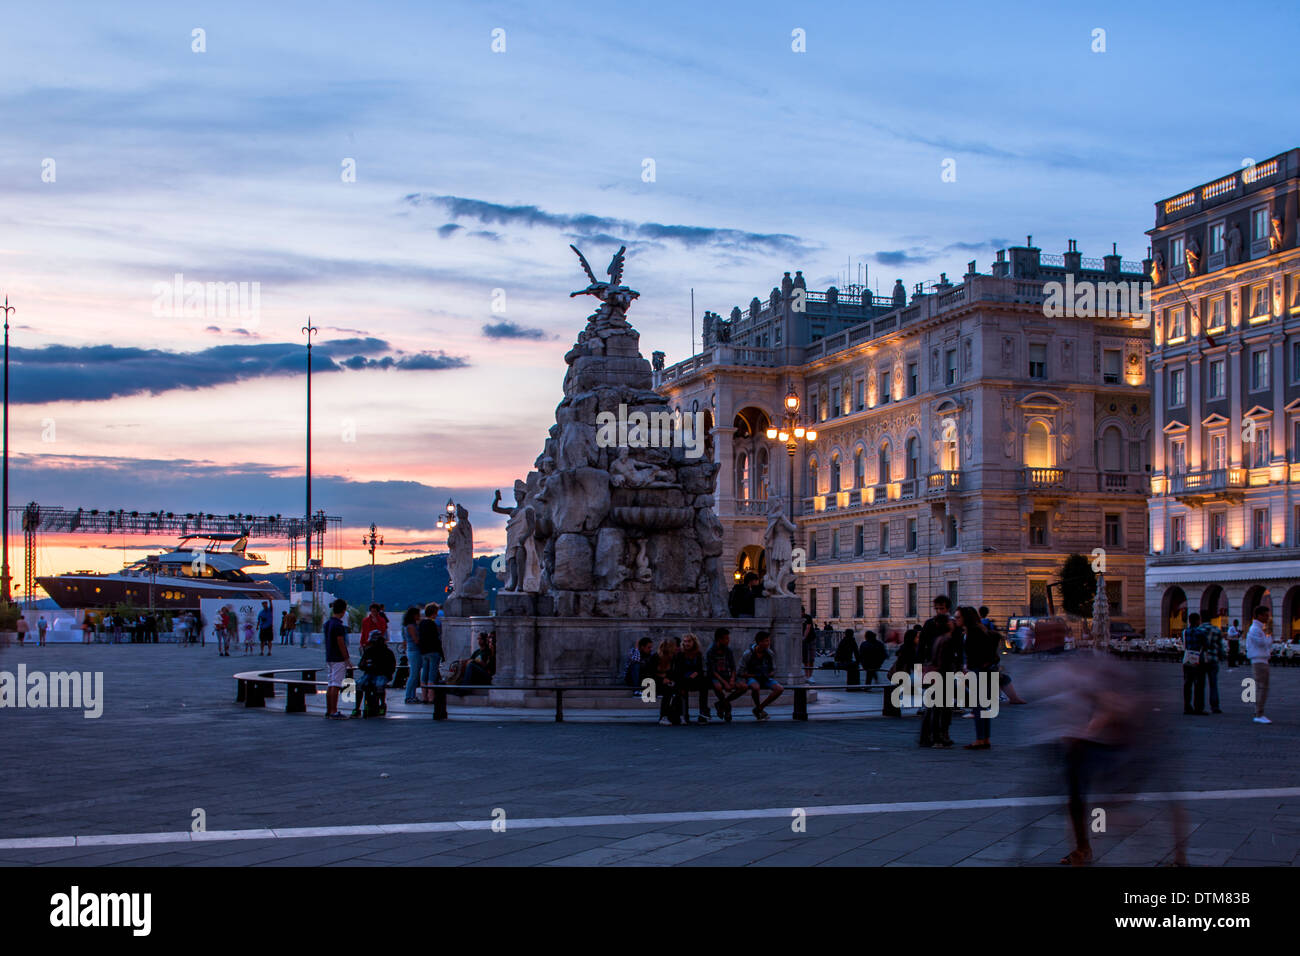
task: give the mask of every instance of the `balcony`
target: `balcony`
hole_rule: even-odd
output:
[[[927,497],[954,493],[961,490],[961,473],[954,471],[944,471],[930,474],[927,481],[926,491]]]
[[[1066,474],[1065,469],[1025,467],[1022,472],[1021,482],[1023,488],[1034,491],[1047,490],[1064,490],[1066,486]]]
[[[1145,475],[1116,472],[1099,472],[1098,477],[1098,491],[1108,493],[1135,493],[1144,494],[1149,481]]]
[[[1246,471],[1240,468],[1230,468],[1174,475],[1168,479],[1169,494],[1183,502],[1196,503],[1215,496],[1228,495],[1237,490],[1244,488],[1246,484]]]

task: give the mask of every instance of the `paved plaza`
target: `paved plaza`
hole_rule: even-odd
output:
[[[0,864],[274,865],[1053,865],[1068,849],[1061,770],[1032,745],[1036,707],[1005,707],[993,725],[993,751],[919,750],[917,719],[843,718],[845,694],[813,707],[813,721],[793,722],[786,711],[759,725],[744,710],[731,725],[659,727],[653,717],[555,723],[486,714],[436,723],[420,713],[403,719],[331,722],[316,714],[285,715],[281,697],[259,711],[235,704],[233,673],[268,663],[281,667],[320,665],[321,650],[277,647],[272,660],[217,656],[214,649],[168,645],[55,645],[0,648],[0,669],[103,671],[104,714],[89,720],[76,710],[5,710],[0,744],[8,797],[0,811]],[[1133,662],[1164,700],[1148,721],[1171,771],[1160,784],[1182,792],[1190,822],[1189,861],[1195,865],[1291,865],[1300,854],[1300,669],[1274,669],[1268,727],[1252,724],[1250,709],[1227,690],[1246,670],[1224,673],[1225,715],[1183,718],[1177,664]],[[1172,839],[1166,802],[1146,799],[1108,806],[1107,831],[1094,837],[1098,865],[1156,865],[1171,859]],[[1007,658],[1018,687],[1026,697],[1059,661]],[[956,720],[952,734],[960,745],[973,738],[971,720]],[[795,832],[795,808],[806,811],[805,832]],[[196,810],[202,812],[206,832],[191,833]],[[504,833],[491,829],[504,813]]]

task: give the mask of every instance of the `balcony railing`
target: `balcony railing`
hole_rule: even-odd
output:
[[[927,494],[932,495],[948,493],[959,491],[961,487],[961,473],[954,471],[943,471],[930,474],[927,480]]]
[[[1184,495],[1205,495],[1246,486],[1246,473],[1244,469],[1230,468],[1174,475],[1170,479],[1170,493],[1175,496]]]
[[[1024,487],[1034,490],[1064,488],[1066,484],[1066,473],[1063,469],[1055,468],[1042,468],[1026,467],[1022,473],[1022,480]]]
[[[1113,472],[1100,472],[1098,476],[1098,490],[1103,492],[1122,493],[1144,493],[1147,486],[1147,480],[1145,475]]]

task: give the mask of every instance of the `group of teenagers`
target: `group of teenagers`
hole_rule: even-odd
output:
[[[332,719],[358,718],[363,715],[363,703],[368,696],[375,702],[375,714],[380,717],[386,713],[386,690],[405,672],[405,703],[433,703],[435,687],[444,683],[461,687],[456,693],[468,693],[468,686],[490,684],[495,673],[495,634],[485,632],[477,635],[477,647],[468,659],[452,662],[448,680],[444,682],[441,675],[441,665],[444,658],[439,605],[430,602],[423,610],[415,606],[409,607],[404,614],[401,625],[404,653],[400,664],[387,642],[388,618],[381,605],[372,604],[359,629],[360,660],[354,667],[347,642],[346,601],[337,598],[331,606],[331,617],[325,624],[323,635],[328,675],[326,717]],[[351,715],[343,715],[338,708],[338,699],[349,671],[355,671],[356,702]]]
[[[918,628],[911,628],[904,635],[889,673],[910,672],[919,663],[923,674],[936,673],[942,676],[965,672],[997,672],[1000,691],[1013,705],[1026,703],[1016,692],[1009,676],[1000,670],[999,636],[985,608],[959,607],[954,615],[950,599],[945,595],[937,595],[933,601],[934,615]],[[945,749],[955,745],[950,733],[952,720],[958,709],[941,702],[940,706],[924,707],[918,746]],[[991,718],[982,716],[979,708],[973,708],[969,714],[973,716],[975,738],[965,749],[986,750],[991,748]],[[883,712],[890,716],[902,716],[886,692]]]
[[[783,694],[784,687],[775,678],[776,666],[768,630],[757,631],[753,642],[737,661],[730,643],[731,636],[728,628],[718,627],[707,652],[702,649],[700,639],[693,633],[662,640],[656,649],[651,638],[643,636],[629,652],[624,666],[623,681],[641,697],[649,689],[645,681],[652,681],[659,706],[659,725],[690,724],[690,704],[693,693],[697,697],[698,707],[695,724],[707,724],[711,721],[710,699],[722,721],[730,722],[733,714],[732,702],[747,693],[752,696],[752,715],[759,721],[769,719],[766,708]]]

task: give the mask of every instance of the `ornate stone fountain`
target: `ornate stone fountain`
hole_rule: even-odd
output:
[[[711,441],[706,440],[698,457],[690,458],[691,445],[673,441],[674,430],[694,425],[671,417],[668,401],[652,389],[652,367],[640,354],[638,332],[627,322],[626,311],[639,294],[622,284],[624,248],[613,257],[606,282],[597,280],[583,255],[574,247],[591,284],[571,295],[592,295],[601,301],[565,358],[564,396],[533,471],[514,485],[515,506],[493,509],[508,514],[505,589],[498,592],[496,615],[448,618],[449,654],[468,652],[474,633],[496,629],[499,682],[558,681],[589,684],[614,681],[628,649],[643,635],[656,640],[695,631],[707,646],[717,625],[731,626],[737,658],[760,627],[773,630],[779,670],[789,674],[798,664],[798,598],[786,595],[760,602],[761,619],[727,619],[726,592],[731,583],[722,562],[723,529],[714,509],[713,490],[717,470]],[[671,422],[667,431],[641,428],[640,423]],[[493,691],[494,702],[515,703],[505,691]],[[630,430],[610,428],[613,421],[634,423]]]

